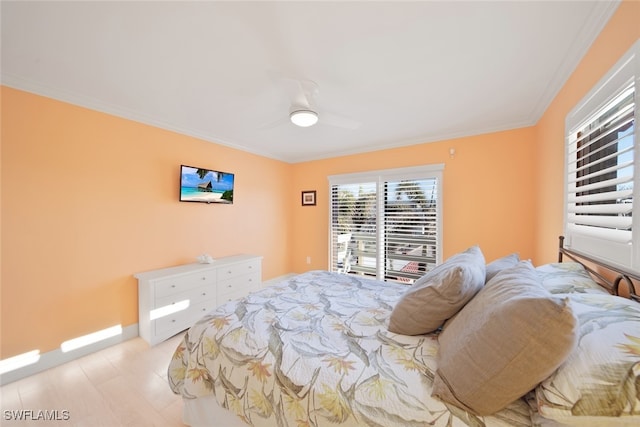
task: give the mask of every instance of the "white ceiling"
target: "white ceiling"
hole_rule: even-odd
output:
[[[617,7],[618,1],[559,1],[277,2],[151,1],[135,2],[1,1],[1,78],[4,85],[32,92],[291,163],[528,126],[535,124]],[[296,80],[313,80],[319,89],[314,103],[321,121],[311,128],[299,128],[286,121],[296,89]],[[358,123],[357,129],[335,126],[337,116],[345,118],[342,124]]]

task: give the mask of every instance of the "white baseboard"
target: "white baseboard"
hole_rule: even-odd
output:
[[[0,375],[0,386],[5,385],[10,383],[46,370],[63,364],[95,352],[139,336],[138,323],[123,328],[122,334],[98,342],[66,353],[58,349],[45,353],[41,354],[39,359],[36,363],[1,374]],[[266,287],[280,282],[296,275],[295,273],[289,273],[284,275],[262,282],[261,287]]]
[[[39,360],[35,363],[0,375],[0,385],[4,385],[43,371],[63,364],[95,352],[131,339],[138,336],[138,323],[123,328],[122,334],[65,353],[60,349],[41,354]]]

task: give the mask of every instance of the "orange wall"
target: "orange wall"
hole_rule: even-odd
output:
[[[9,88],[2,86],[2,257],[1,358],[36,349],[45,352],[58,348],[63,341],[119,324],[126,326],[137,323],[137,283],[132,273],[195,261],[197,254],[208,253],[215,257],[240,253],[263,254],[263,278],[268,279],[290,272],[288,238],[291,211],[282,196],[290,192],[291,165]],[[178,202],[180,163],[236,173],[235,199],[233,206]]]
[[[623,2],[602,31],[567,82],[558,94],[536,126],[537,136],[537,153],[538,157],[535,173],[539,180],[536,202],[536,239],[535,258],[541,262],[549,262],[557,258],[557,236],[563,233],[564,197],[563,193],[564,179],[564,125],[566,116],[634,43],[640,36],[640,1],[634,0]]]
[[[516,250],[524,259],[533,256],[534,201],[531,195],[535,188],[534,165],[531,160],[536,152],[533,127],[515,130],[395,149],[296,164],[294,168],[294,191],[299,199],[301,190],[317,190],[317,207],[297,206],[293,216],[293,236],[300,236],[292,242],[293,271],[300,272],[312,269],[326,269],[328,264],[329,190],[328,175],[441,163],[445,164],[443,175],[443,259],[474,244],[480,244],[488,261]],[[455,148],[454,158],[449,155],[449,148]],[[311,256],[311,265],[306,264],[306,256]]]

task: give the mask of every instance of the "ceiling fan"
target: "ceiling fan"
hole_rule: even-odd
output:
[[[318,114],[312,105],[318,93],[318,88],[315,82],[308,80],[293,80],[298,85],[299,89],[295,95],[290,110],[289,118],[292,123],[300,127],[309,127],[315,125],[319,119]]]
[[[318,123],[329,126],[352,130],[356,129],[360,126],[360,122],[331,112],[324,109],[318,108],[316,101],[319,91],[318,86],[314,81],[308,80],[301,80],[285,77],[278,78],[284,83],[289,93],[291,104],[288,117],[282,118],[263,127],[264,128],[272,128],[289,122],[300,127],[309,127]]]

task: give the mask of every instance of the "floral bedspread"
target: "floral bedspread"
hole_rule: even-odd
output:
[[[188,399],[212,394],[221,406],[233,412],[248,424],[256,426],[406,426],[531,426],[530,409],[523,400],[518,400],[502,411],[489,417],[477,417],[431,397],[432,383],[438,346],[436,335],[410,337],[387,332],[387,324],[392,308],[406,289],[405,285],[389,283],[323,271],[312,271],[256,292],[245,298],[224,304],[195,324],[188,332],[176,350],[168,370],[170,386],[174,392]]]

